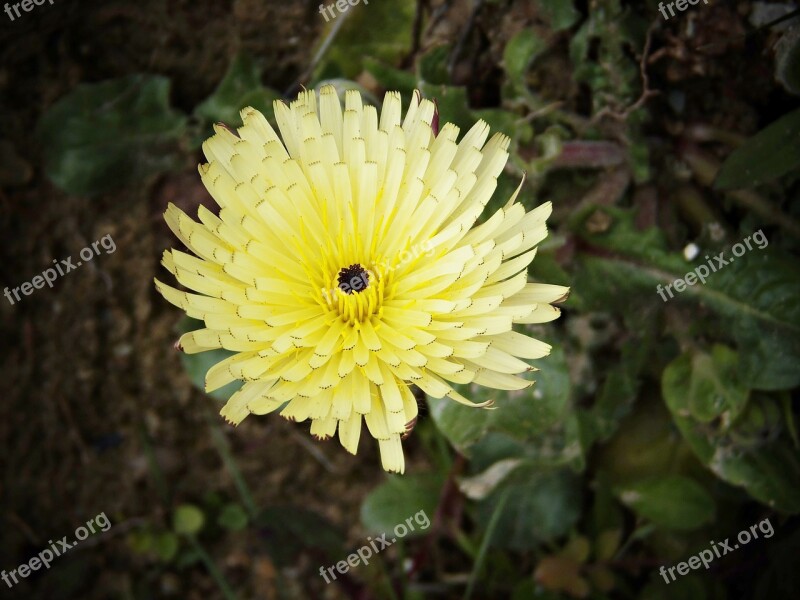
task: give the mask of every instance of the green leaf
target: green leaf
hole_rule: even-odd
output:
[[[273,102],[281,97],[279,93],[261,84],[261,70],[254,60],[249,55],[242,53],[234,58],[224,77],[213,93],[194,109],[194,114],[208,123],[216,123],[221,122],[233,127],[241,123],[240,111],[244,108],[250,106],[260,111],[269,119],[273,119]]]
[[[170,81],[164,77],[149,75],[134,75],[93,84],[81,84],[50,107],[39,122],[36,135],[43,147],[46,175],[60,188],[70,194],[93,195],[120,188],[177,166],[179,157],[177,149],[179,140],[184,133],[186,117],[170,108],[169,97]]]
[[[429,519],[436,513],[441,488],[444,482],[441,476],[429,474],[417,474],[402,476],[389,476],[386,481],[371,492],[365,499],[361,507],[361,520],[365,528],[374,533],[387,533],[387,537],[392,535],[396,525],[406,524],[406,519],[414,518],[414,531],[409,530],[407,537],[412,537],[425,535],[430,524]]]
[[[153,551],[156,541],[156,537],[150,529],[143,528],[134,530],[129,534],[126,541],[131,550],[136,553],[143,554]]]
[[[776,121],[746,141],[744,145],[733,151],[723,164],[717,176],[714,187],[721,190],[753,187],[773,180],[794,170],[800,165],[800,109],[796,109]]]
[[[662,379],[662,393],[676,425],[696,456],[719,478],[733,485],[743,487],[755,499],[776,509],[792,513],[800,512],[800,459],[791,441],[782,436],[772,440],[761,441],[754,446],[750,441],[753,427],[761,427],[771,421],[764,416],[762,406],[767,406],[768,399],[754,400],[733,427],[715,428],[694,419],[689,408],[689,399],[678,380],[683,368],[680,361],[686,360],[680,357],[665,369]],[[750,423],[755,418],[757,423]]]
[[[717,447],[708,466],[720,477],[733,485],[745,487],[750,495],[772,508],[795,514],[800,512],[800,459],[795,449],[788,443],[782,442],[773,444],[753,452],[745,453],[738,449],[724,446]]]
[[[203,512],[197,506],[190,504],[182,504],[176,508],[173,514],[173,528],[176,533],[187,535],[192,535],[196,534],[202,529],[205,519]]]
[[[244,384],[240,381],[234,381],[212,392],[205,392],[205,380],[206,374],[211,367],[236,353],[222,349],[216,349],[194,354],[181,353],[181,362],[190,379],[196,388],[217,400],[226,401]],[[196,330],[204,327],[203,322],[185,316],[178,325],[178,329],[181,334]]]
[[[602,562],[609,561],[613,558],[620,546],[622,538],[622,531],[619,529],[605,530],[598,535],[594,542],[594,550],[593,555],[597,562]]]
[[[419,57],[417,67],[418,79],[431,84],[442,85],[447,85],[450,81],[448,70],[448,63],[452,48],[450,45],[440,45],[429,50],[424,54]]]
[[[555,348],[548,357],[530,363],[541,370],[535,373],[536,383],[526,391],[505,392],[474,385],[457,387],[470,401],[478,402],[491,398],[495,399],[494,409],[488,410],[464,406],[446,398],[440,399],[429,398],[430,412],[439,429],[458,451],[469,456],[474,445],[490,433],[497,434],[510,442],[511,446],[523,449],[526,444],[532,444],[531,455],[536,455],[536,449],[544,450],[546,445],[552,453],[547,459],[557,460],[565,455],[570,459],[581,453],[574,435],[564,436],[564,429],[570,427],[569,422],[564,420],[568,415],[571,391],[568,368],[561,348]],[[544,440],[543,435],[549,433],[564,440],[571,440],[567,447],[552,446],[553,439]],[[497,439],[487,437],[487,444]],[[494,461],[508,456],[494,456]],[[540,458],[544,459],[546,455],[539,453]],[[488,450],[484,445],[482,452]]]
[[[713,499],[704,488],[689,478],[678,475],[663,475],[658,477],[618,487],[615,491],[620,501],[641,516],[664,528],[689,531],[698,528],[712,521],[715,515],[715,505]]]
[[[521,123],[519,117],[514,113],[507,110],[499,109],[481,109],[472,111],[474,119],[483,119],[490,127],[492,133],[500,132],[512,137],[512,143],[520,139],[530,139],[533,135],[533,127],[528,123]],[[515,184],[513,189],[517,189]]]
[[[314,74],[314,83],[321,77],[329,77],[335,72],[348,79],[355,79],[363,69],[363,60],[368,56],[387,64],[397,64],[401,58],[409,52],[412,38],[412,27],[416,10],[416,2],[412,0],[395,0],[391,2],[373,2],[369,4],[360,3],[346,11],[346,21]],[[339,15],[337,19],[345,18],[345,15]]]
[[[741,367],[749,386],[754,389],[784,389],[800,385],[800,280],[796,273],[796,259],[777,249],[758,242],[742,256],[733,259],[730,248],[723,253],[729,264],[718,269],[712,256],[710,260],[716,271],[712,271],[705,261],[687,262],[680,255],[668,252],[662,231],[652,228],[640,231],[634,226],[634,213],[623,209],[603,208],[592,214],[602,214],[603,231],[597,233],[587,226],[591,219],[587,214],[578,228],[579,235],[592,246],[601,250],[601,256],[580,254],[571,303],[582,310],[615,310],[622,301],[630,312],[669,302],[699,302],[711,308],[726,319],[726,326],[741,352]],[[705,267],[707,273],[705,285],[699,279],[680,293],[664,288],[688,272]],[[759,230],[749,237],[764,236]]]
[[[568,470],[543,471],[533,466],[524,466],[517,469],[497,487],[489,497],[478,505],[479,522],[485,527],[498,504],[507,493],[507,498],[491,541],[492,545],[518,550],[527,550],[567,534],[579,518],[582,503],[580,479]]]
[[[639,388],[639,375],[644,368],[653,344],[652,327],[646,325],[638,327],[641,334],[632,334],[634,337],[624,344],[619,362],[608,369],[606,378],[602,385],[590,410],[586,412],[586,433],[591,436],[591,441],[605,441],[616,431],[621,420],[629,414],[637,397]]]
[[[560,31],[568,28],[575,24],[581,17],[581,13],[575,9],[572,0],[539,0],[538,3],[539,8],[545,17],[550,23],[550,28],[554,31]]]
[[[800,385],[800,278],[797,274],[797,259],[773,248],[753,250],[710,277],[706,286],[698,290],[706,302],[731,321],[730,325],[740,350],[742,377],[753,389],[772,390],[788,389]]]
[[[741,381],[738,356],[734,351],[724,346],[716,344],[710,354],[699,351],[692,353],[687,352],[670,364],[663,373],[664,393],[668,403],[678,394],[685,396],[685,401],[693,417],[699,422],[708,423],[720,417],[727,423],[734,421],[745,408],[749,395],[749,390],[746,384]]]
[[[231,531],[239,531],[245,528],[248,522],[248,517],[246,512],[240,504],[236,503],[228,503],[223,509],[218,516],[217,523],[222,527]]]
[[[521,90],[526,89],[526,75],[528,68],[535,58],[547,48],[546,42],[531,29],[527,28],[522,30],[511,38],[504,49],[503,62],[506,72],[510,81]]]
[[[167,531],[161,533],[154,538],[154,549],[160,560],[164,562],[169,562],[176,556],[179,545],[179,538],[172,532]]]
[[[364,58],[364,67],[378,82],[386,91],[399,91],[403,97],[408,98],[417,86],[417,79],[413,74],[393,67],[371,57]]]
[[[425,82],[420,82],[419,88],[423,96],[430,100],[435,100],[438,107],[440,117],[439,121],[441,126],[448,122],[452,122],[459,127],[462,133],[466,133],[474,124],[475,120],[469,108],[469,102],[465,87],[460,87],[432,84]]]

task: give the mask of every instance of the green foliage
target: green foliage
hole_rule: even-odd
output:
[[[566,465],[581,468],[584,462],[577,419],[571,412],[571,390],[567,366],[562,348],[554,348],[550,356],[530,363],[541,368],[535,375],[536,383],[529,389],[516,392],[504,392],[473,385],[461,388],[460,392],[475,403],[494,398],[495,406],[489,410],[467,407],[446,399],[429,399],[430,412],[442,434],[463,454],[473,457],[478,468],[486,468],[495,461],[507,458],[523,458],[529,463],[549,466]]]
[[[169,101],[170,80],[156,75],[135,75],[93,84],[81,84],[50,107],[39,121],[36,135],[43,148],[46,175],[60,188],[69,194],[82,195],[96,195],[138,182],[157,173],[174,168],[178,163],[177,145],[185,130],[186,118],[171,108]]]
[[[171,561],[177,554],[179,547],[179,538],[172,532],[164,531],[154,537],[154,549],[160,560],[167,562]]]
[[[616,491],[621,502],[632,509],[640,516],[668,529],[689,530],[696,529],[712,521],[715,515],[715,503],[706,490],[694,481],[686,477],[678,475],[666,475],[660,477],[643,480],[633,484],[619,487]]]
[[[362,3],[350,8],[330,23],[329,27],[335,27],[339,19],[347,19],[327,53],[323,62],[314,74],[314,81],[335,77],[355,78],[363,68],[363,60],[368,57],[389,64],[396,64],[402,56],[409,51],[412,27],[416,3],[412,0],[397,0],[390,2],[374,2],[367,5]]]
[[[565,535],[580,517],[582,503],[580,480],[575,474],[567,470],[553,470],[543,471],[534,466],[526,465],[518,468],[478,505],[478,520],[485,528],[500,503],[504,502],[491,542],[494,546],[519,550],[531,549]]]
[[[587,19],[572,37],[570,44],[570,55],[574,68],[573,76],[578,81],[586,84],[591,88],[594,113],[606,108],[619,111],[634,102],[641,92],[638,62],[632,58],[628,48],[632,47],[639,51],[643,48],[647,23],[629,10],[623,10],[620,0],[597,0]]]
[[[800,281],[797,277],[793,259],[777,249],[758,250],[755,245],[752,250],[709,276],[705,285],[697,284],[689,287],[669,302],[693,302],[708,306],[727,321],[730,333],[740,348],[746,348],[741,365],[745,378],[754,389],[784,389],[800,385]],[[601,209],[609,223],[608,228],[600,233],[590,232],[584,223],[577,232],[589,243],[607,252],[581,256],[576,274],[574,295],[580,308],[612,309],[622,302],[643,310],[664,304],[655,286],[669,284],[705,262],[688,263],[681,255],[668,253],[662,232],[654,228],[638,232],[634,225],[634,213],[621,209]],[[709,255],[717,254],[709,247]],[[726,248],[726,256],[730,259],[731,254]]]
[[[391,538],[391,533],[396,525],[405,523],[405,520],[423,510],[430,520],[435,515],[439,494],[443,481],[440,476],[428,474],[422,475],[390,476],[387,481],[376,488],[366,497],[361,506],[361,521],[368,530],[374,533],[387,533]],[[415,530],[408,533],[407,538],[425,535],[426,531],[415,524]]]
[[[520,91],[527,89],[525,78],[528,67],[535,58],[546,49],[546,44],[532,29],[523,29],[508,41],[504,51],[503,63],[510,82]]]
[[[409,97],[416,87],[417,81],[415,75],[404,70],[398,69],[388,65],[376,59],[369,57],[364,57],[364,68],[368,72],[387,90],[398,91],[405,97]]]
[[[741,392],[737,384],[714,381],[722,369],[730,369],[733,358],[727,349],[716,349],[712,356],[694,360],[686,355],[680,356],[665,369],[662,380],[662,393],[676,424],[695,454],[717,477],[734,485],[743,487],[757,500],[780,510],[793,513],[800,512],[800,458],[789,439],[771,432],[778,421],[779,410],[776,402],[767,396],[760,397],[759,403],[731,423],[732,417],[727,415],[741,410]],[[703,419],[716,412],[719,418],[709,425]]]
[[[173,514],[173,528],[176,533],[184,535],[196,535],[203,528],[205,521],[205,517],[201,509],[194,505],[190,504],[182,504],[176,508]]]
[[[771,124],[746,141],[744,145],[732,152],[720,169],[715,182],[715,187],[722,190],[752,187],[771,181],[796,170],[800,165],[800,148],[796,142],[800,135],[800,109],[796,109]]]
[[[211,96],[195,107],[194,114],[206,124],[223,123],[234,128],[241,122],[240,111],[244,108],[249,106],[261,111],[269,120],[273,119],[273,102],[281,97],[279,93],[261,84],[261,69],[249,55],[242,53],[234,58],[224,77]],[[211,132],[207,130],[203,136],[204,140]]]
[[[248,523],[248,518],[247,513],[243,507],[237,503],[230,503],[224,506],[217,519],[217,523],[222,527],[231,531],[239,531],[245,528]]]
[[[538,4],[539,8],[549,22],[551,31],[559,31],[569,28],[575,24],[581,18],[581,13],[575,9],[574,4],[572,0],[538,0]]]
[[[737,354],[725,346],[715,345],[709,353],[699,351],[692,353],[687,352],[671,363],[664,372],[664,385],[669,389],[686,395],[686,402],[692,417],[702,423],[708,423],[721,417],[727,424],[733,421],[741,414],[747,403],[750,390],[740,378],[739,362]]]

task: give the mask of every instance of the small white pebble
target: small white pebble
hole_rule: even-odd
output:
[[[683,250],[684,257],[687,261],[691,261],[695,259],[700,252],[700,247],[693,243],[689,243]]]

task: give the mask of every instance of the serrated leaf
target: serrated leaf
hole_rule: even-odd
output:
[[[773,390],[786,389],[800,385],[800,279],[797,272],[797,259],[773,248],[753,250],[710,277],[706,286],[697,290],[705,301],[722,315],[731,319],[733,334],[740,349],[742,376],[753,389]]]
[[[736,340],[741,356],[741,367],[749,386],[754,389],[784,389],[800,385],[800,282],[796,270],[796,259],[766,244],[758,244],[741,256],[732,260],[730,248],[722,254],[729,263],[712,271],[705,260],[689,263],[678,254],[668,252],[662,231],[652,228],[638,232],[633,223],[633,213],[624,209],[604,208],[601,212],[610,218],[610,224],[600,233],[587,230],[586,221],[579,229],[579,236],[601,251],[594,255],[580,254],[571,303],[584,310],[616,309],[622,301],[630,310],[671,302],[700,302],[728,320],[728,329]],[[705,265],[708,274],[705,285],[698,280],[681,293],[673,292],[671,299],[663,287]],[[753,238],[764,233],[759,231],[749,236]],[[712,265],[718,264],[712,257]]]
[[[754,187],[760,184],[771,181],[800,167],[800,109],[796,109],[771,124],[746,141],[743,145],[732,152],[720,169],[714,184],[715,189],[725,190]]]
[[[131,184],[160,172],[172,169],[178,164],[177,142],[185,132],[186,117],[170,107],[169,97],[170,83],[167,78],[150,75],[133,75],[97,83],[80,85],[48,109],[38,124],[36,136],[43,146],[46,175],[59,187],[68,193],[79,195],[99,194]]]
[[[688,531],[698,528],[712,521],[715,514],[715,505],[713,499],[704,488],[689,478],[678,475],[663,475],[656,478],[649,479],[619,487],[615,491],[620,501],[641,516],[664,528]]]
[[[739,443],[736,428],[719,430],[712,428],[693,419],[688,405],[690,400],[676,380],[680,369],[672,364],[667,367],[662,377],[662,393],[676,425],[696,456],[719,478],[733,485],[743,487],[752,497],[769,506],[790,513],[800,512],[800,458],[789,440],[781,437],[768,443],[752,447]],[[747,422],[740,425],[747,428]]]

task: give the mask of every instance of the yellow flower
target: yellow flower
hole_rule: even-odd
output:
[[[437,108],[416,93],[402,122],[400,93],[387,92],[380,115],[355,92],[347,92],[343,111],[335,89],[327,85],[318,93],[303,91],[292,104],[274,103],[280,138],[261,113],[249,107],[242,111],[243,125],[236,133],[220,125],[202,147],[209,162],[198,167],[203,182],[220,207],[219,216],[200,206],[198,223],[171,204],[164,215],[173,232],[196,256],[177,250],[165,251],[163,264],[183,286],[199,293],[187,293],[155,281],[159,292],[191,317],[204,320],[206,328],[183,335],[179,345],[189,354],[223,347],[237,353],[209,369],[205,383],[209,392],[237,379],[245,382],[220,413],[235,425],[251,413],[266,414],[282,407],[281,416],[298,421],[311,420],[311,434],[322,439],[338,433],[341,444],[355,455],[364,419],[371,435],[378,440],[383,468],[389,471],[404,472],[401,436],[417,414],[417,403],[408,385],[415,384],[430,395],[478,407],[452,389],[451,384],[475,383],[495,389],[516,390],[533,384],[517,374],[534,369],[520,358],[535,359],[549,354],[549,345],[512,330],[512,323],[543,323],[557,318],[560,311],[549,304],[564,297],[569,288],[527,282],[527,268],[546,232],[550,202],[528,212],[515,201],[519,188],[507,204],[479,226],[474,226],[490,198],[508,158],[508,137],[496,133],[487,143],[489,127],[481,120],[457,144],[458,128],[448,122],[437,135],[431,128]]]

